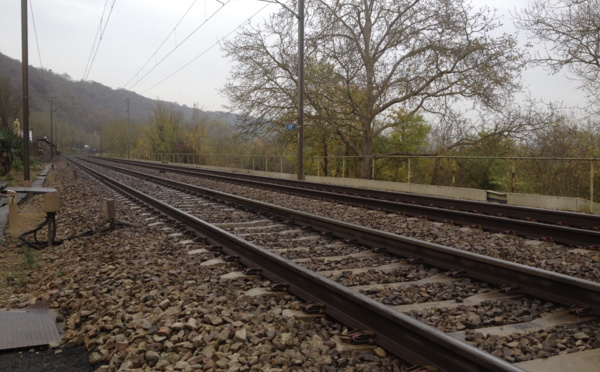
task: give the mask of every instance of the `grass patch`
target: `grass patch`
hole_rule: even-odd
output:
[[[16,274],[12,272],[9,272],[5,274],[4,279],[6,286],[17,287],[23,287],[28,284],[29,280],[25,274],[24,273]]]
[[[7,272],[4,277],[4,282],[5,280],[6,285],[10,286],[14,285],[16,278],[15,279],[15,274],[12,272]]]
[[[34,249],[29,247],[25,247],[23,251],[23,260],[25,263],[28,269],[32,270],[37,268],[38,266],[38,258],[37,253]]]

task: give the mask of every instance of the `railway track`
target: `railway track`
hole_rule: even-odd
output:
[[[371,339],[399,356],[424,364],[432,364],[443,370],[536,370],[517,363],[553,354],[550,349],[563,350],[560,345],[548,346],[543,353],[524,353],[508,346],[504,349],[483,351],[502,338],[511,337],[505,345],[531,343],[521,330],[536,332],[549,327],[579,336],[578,342],[599,328],[595,315],[585,315],[585,308],[592,313],[600,313],[600,287],[597,283],[545,271],[366,228],[175,182],[129,171],[133,175],[178,189],[167,193],[163,187],[128,178],[129,189],[105,175],[95,174],[100,178],[146,202],[201,234],[228,255],[224,259],[257,268],[264,275],[300,297],[313,303],[306,306],[309,312],[324,312],[363,332],[346,335],[350,340],[363,341]],[[579,346],[562,345],[570,351],[575,348],[591,349],[581,341]],[[566,305],[577,304],[576,314],[570,314]],[[160,201],[148,195],[161,195]],[[195,200],[197,194],[203,194],[203,199]],[[222,221],[224,208],[227,221]],[[276,216],[267,220],[265,215]],[[447,322],[440,319],[455,319]]]
[[[309,197],[394,213],[401,213],[406,215],[493,231],[517,235],[592,249],[600,249],[600,217],[595,215],[498,204],[387,191],[306,182],[216,171],[187,167],[117,159],[102,159],[113,162],[166,172],[206,178]]]

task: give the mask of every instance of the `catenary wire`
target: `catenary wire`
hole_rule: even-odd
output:
[[[105,3],[98,27],[93,43],[91,51],[87,61],[86,64],[82,79],[85,78],[88,68],[89,65],[92,58],[93,53],[96,46],[96,43],[101,30],[104,17],[108,3],[109,0],[106,0]]]
[[[45,88],[47,89],[48,84],[47,79],[47,77],[44,71],[42,59],[37,32],[37,28],[36,26],[33,8],[33,0],[30,0],[29,3],[30,8],[31,16],[34,32],[38,55],[40,63],[40,69]]]
[[[94,52],[94,47],[92,48],[93,56],[89,65],[87,69],[87,73],[88,74],[84,73],[84,81],[88,79],[90,73],[98,51],[104,34],[109,23],[116,0],[113,0],[110,10],[103,28],[102,27],[102,21],[108,0],[107,0],[100,22],[100,28],[102,29],[99,35],[98,42],[96,45],[94,42],[95,48]]]
[[[132,77],[127,82],[124,86],[126,87],[135,77],[137,77],[144,68],[156,55],[160,49],[167,41],[184,19],[195,4],[198,0],[194,0],[183,15],[179,20],[175,26],[174,26],[172,31],[168,34],[162,42],[151,55],[148,59]]]
[[[222,4],[222,6],[212,14],[203,22],[195,29],[189,34],[168,53],[159,61],[155,63],[155,65],[140,78],[130,87],[125,86],[124,88],[130,90],[136,86],[158,66],[166,59],[180,46],[184,43],[201,28],[217,14],[231,1],[227,2]]]
[[[170,78],[201,57],[220,43],[241,27],[248,22],[267,7],[271,4],[267,4],[260,9],[251,16],[245,20],[223,37],[196,56],[191,60],[169,75],[150,87],[143,91],[142,94],[143,94],[150,90],[159,85]]]

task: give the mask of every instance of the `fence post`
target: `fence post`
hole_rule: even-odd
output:
[[[453,158],[452,167],[452,187],[456,186],[455,185],[456,167],[456,160],[457,159]]]
[[[342,172],[342,178],[345,178],[345,170],[346,158],[344,157],[343,156]]]
[[[254,157],[252,157],[252,170],[254,171],[255,170],[255,166]]]
[[[512,165],[511,182],[511,193],[514,193],[515,191],[515,174],[516,176],[515,167],[515,162],[513,159]]]
[[[374,181],[375,177],[375,171],[376,159],[374,158],[372,158],[372,178]]]
[[[408,173],[407,175],[409,185],[411,182],[411,159],[409,156],[408,161]]]
[[[320,158],[317,158],[317,177],[320,177]]]
[[[594,213],[594,196],[593,194],[594,190],[594,161],[590,159],[590,213]]]

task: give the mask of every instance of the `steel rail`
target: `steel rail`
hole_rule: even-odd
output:
[[[327,314],[353,328],[371,330],[377,343],[399,357],[425,365],[433,365],[444,371],[496,371],[501,372],[523,371],[513,365],[469,345],[456,340],[439,331],[337,283],[288,260],[265,249],[167,204],[67,158],[67,159],[110,186],[128,194],[187,226],[208,239],[211,243],[220,245],[225,253],[238,255],[242,264],[249,266],[262,268],[262,275],[271,280],[287,283],[289,291],[305,300],[324,303]]]
[[[136,165],[162,171],[167,171],[196,176],[210,177],[228,182],[247,183],[260,187],[317,198],[325,199],[397,213],[401,212],[411,216],[423,216],[435,220],[475,226],[493,231],[508,232],[524,236],[554,241],[571,245],[597,247],[600,243],[600,217],[588,214],[508,205],[405,193],[308,182],[234,173],[223,174],[223,172],[171,165],[167,166],[119,159],[110,159],[110,161]]]
[[[460,270],[470,277],[502,286],[507,285],[518,288],[525,293],[570,306],[577,305],[591,309],[595,314],[600,314],[600,283],[590,281],[495,258],[395,234],[372,229],[348,223],[310,214],[217,191],[101,163],[102,166],[137,177],[192,193],[204,195],[209,198],[239,205],[255,211],[259,211],[280,217],[285,220],[291,220],[300,225],[310,226],[319,231],[332,233],[340,238],[351,239],[370,247],[383,247],[392,254],[400,256],[417,258],[430,265],[448,270]]]

